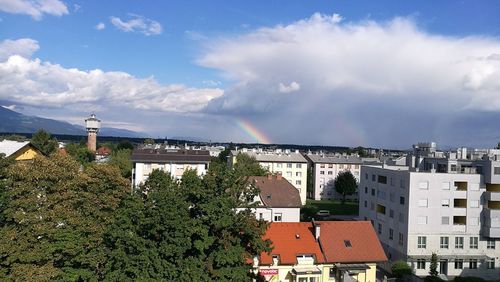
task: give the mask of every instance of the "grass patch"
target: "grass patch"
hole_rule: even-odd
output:
[[[358,215],[358,211],[359,207],[357,202],[346,201],[343,205],[340,200],[307,200],[304,209],[310,213],[316,214],[315,213],[320,210],[329,210],[331,215]]]

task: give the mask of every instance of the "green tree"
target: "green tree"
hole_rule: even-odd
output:
[[[4,210],[5,212],[8,202],[8,200],[6,190],[8,186],[7,172],[9,167],[9,166],[13,164],[13,160],[8,158],[3,157],[5,156],[4,154],[0,154],[0,228],[4,225],[5,221]]]
[[[334,185],[335,189],[338,193],[342,195],[342,203],[345,203],[345,199],[347,195],[351,195],[355,193],[357,188],[357,184],[355,178],[350,171],[345,171],[338,174],[334,181]]]
[[[114,221],[115,212],[123,198],[127,195],[128,185],[115,167],[93,164],[80,172],[80,165],[74,160],[66,156],[54,155],[49,158],[40,157],[29,163],[17,163],[9,168],[7,176],[12,182],[6,192],[9,200],[5,210],[5,224],[0,230],[0,267],[3,271],[1,280],[34,281],[84,281],[97,280],[103,274],[106,252],[102,243],[104,230]]]
[[[54,138],[51,135],[51,134],[43,129],[41,129],[32,135],[31,142],[34,146],[40,150],[44,155],[48,156],[51,154],[55,153],[58,147],[58,141]]]
[[[132,163],[130,159],[131,154],[131,150],[127,149],[124,149],[120,150],[116,150],[112,152],[108,163],[111,165],[117,166],[120,170],[122,176],[126,178],[130,178],[132,173]]]
[[[122,150],[124,149],[133,150],[134,148],[133,144],[131,142],[127,140],[122,140],[124,141],[120,141],[116,147],[116,150]]]
[[[397,261],[391,266],[391,270],[394,275],[399,278],[401,278],[406,275],[410,275],[412,274],[412,270],[410,266],[404,261]]]
[[[95,160],[95,154],[86,147],[88,146],[72,143],[68,144],[67,144],[65,148],[68,154],[71,156],[81,164],[85,166],[89,165],[89,164]]]
[[[28,138],[26,136],[14,134],[10,134],[12,135],[4,135],[0,136],[0,140],[4,140],[17,141],[22,142],[27,140]]]
[[[146,138],[143,142],[144,144],[151,145],[155,144],[155,140],[151,138]]]
[[[433,253],[432,252],[430,266],[429,275],[433,277],[437,277],[438,275],[439,274],[437,269],[438,265],[438,259],[437,254]]]
[[[238,176],[265,176],[268,172],[257,162],[255,158],[243,153],[239,153],[236,157],[236,162],[233,167],[234,167],[234,170]]]

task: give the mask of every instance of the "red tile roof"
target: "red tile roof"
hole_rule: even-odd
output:
[[[260,262],[261,265],[272,265],[272,255],[279,255],[279,264],[296,264],[297,262],[296,256],[306,254],[314,254],[317,263],[324,263],[324,258],[319,245],[316,241],[313,232],[313,225],[309,222],[295,222],[291,223],[271,222],[269,227],[263,239],[271,239],[273,248],[271,254],[261,253]]]
[[[248,181],[256,186],[260,189],[260,198],[263,205],[267,207],[282,208],[297,208],[302,207],[302,203],[300,197],[299,190],[296,188],[280,175],[276,176],[268,175],[270,176],[251,176]]]
[[[369,221],[324,221],[316,223],[320,223],[320,239],[324,253],[328,262],[354,263],[359,262],[378,262],[387,261],[387,258],[373,227]],[[350,241],[351,247],[346,247],[346,240]]]
[[[314,233],[314,228],[312,222],[296,222],[290,223],[272,222],[263,238],[270,239],[274,248],[270,254],[262,253],[260,259],[260,265],[272,265],[272,255],[278,255],[280,260],[279,264],[297,264],[296,255],[313,254],[316,259],[316,263],[345,263],[378,262],[387,261],[387,258],[370,222],[366,221],[323,221],[321,222],[315,222],[320,224],[320,239],[321,245],[315,240]],[[349,241],[352,247],[346,247],[345,241]]]

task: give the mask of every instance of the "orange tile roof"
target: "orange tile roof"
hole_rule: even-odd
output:
[[[272,240],[273,249],[270,254],[262,253],[260,259],[260,265],[272,265],[272,255],[278,255],[280,260],[278,264],[297,264],[296,256],[304,254],[313,254],[316,259],[316,263],[347,263],[370,262],[378,262],[387,261],[387,258],[370,222],[366,221],[320,221],[322,222],[315,222],[320,224],[320,239],[321,245],[315,240],[313,223],[309,222],[291,222],[287,223],[277,222],[272,222],[263,238]],[[346,247],[344,240],[350,241],[351,247]],[[299,239],[295,236],[298,235]]]
[[[263,238],[266,239],[270,239],[274,248],[270,253],[272,254],[262,253],[260,259],[260,265],[272,265],[272,255],[278,255],[280,260],[279,264],[297,264],[296,256],[304,254],[314,254],[317,263],[324,263],[324,258],[319,245],[316,241],[313,232],[313,225],[309,222],[296,222],[290,223],[272,222]]]
[[[353,263],[360,262],[378,262],[387,261],[387,258],[373,227],[369,221],[323,221],[321,222],[316,222],[320,224],[320,239],[327,262]],[[351,247],[346,247],[344,240],[349,240]]]

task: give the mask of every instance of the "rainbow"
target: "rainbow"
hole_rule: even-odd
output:
[[[267,137],[264,133],[260,131],[250,122],[241,118],[240,117],[237,121],[237,123],[238,127],[242,129],[247,135],[254,139],[257,143],[266,144],[272,144],[272,143],[271,139]]]

